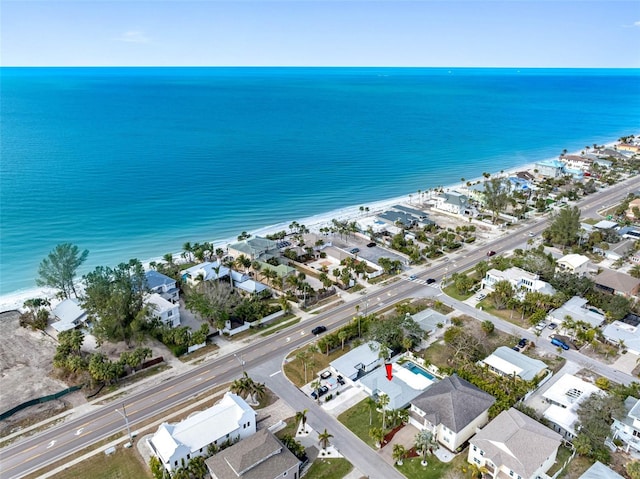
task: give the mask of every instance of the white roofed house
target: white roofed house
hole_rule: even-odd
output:
[[[572,375],[565,374],[543,393],[543,398],[550,406],[544,411],[543,416],[550,424],[553,430],[559,433],[566,439],[570,441],[576,436],[575,424],[578,420],[577,411],[580,404],[592,394],[602,392],[599,388],[593,384]]]
[[[574,296],[562,305],[561,307],[551,311],[547,316],[551,320],[562,324],[568,316],[572,319],[577,322],[579,321],[588,324],[590,328],[595,328],[601,325],[605,319],[604,315],[598,312],[593,308],[588,308],[588,300],[585,299],[578,296]]]
[[[485,466],[488,471],[484,476],[496,479],[528,479],[549,478],[546,473],[555,462],[558,449],[561,443],[562,437],[557,433],[517,410],[512,408],[502,412],[474,436],[470,440],[468,457],[467,461],[479,467]]]
[[[182,460],[187,462],[190,458],[206,454],[208,446],[212,444],[217,446],[249,437],[256,433],[256,412],[239,396],[228,391],[217,404],[203,411],[199,412],[176,424],[162,423],[148,443],[153,453],[161,462],[166,470],[170,472],[181,466]]]
[[[578,155],[563,155],[560,159],[565,163],[568,169],[580,170],[585,171],[589,171],[593,162],[593,160],[589,158]]]
[[[181,275],[184,281],[191,285],[197,284],[201,281],[217,280],[221,278],[229,276],[230,270],[228,267],[224,266],[218,261],[214,262],[206,262],[198,264],[181,271]]]
[[[481,283],[482,287],[490,291],[494,291],[494,286],[497,282],[504,281],[508,281],[515,290],[517,295],[523,297],[526,292],[538,292],[550,295],[556,294],[554,288],[548,283],[539,279],[539,275],[529,272],[517,267],[512,267],[503,271],[496,269],[490,269],[486,274]]]
[[[148,306],[151,316],[157,319],[161,322],[171,327],[178,327],[180,324],[180,315],[179,306],[177,303],[173,303],[167,300],[158,293],[153,293],[145,297],[144,303]]]
[[[174,303],[178,302],[179,298],[179,289],[176,280],[155,270],[150,270],[145,272],[147,287],[151,292],[160,294],[165,299]]]
[[[80,305],[78,299],[65,299],[53,308],[52,313],[57,320],[50,325],[58,332],[73,329],[85,323],[87,319],[87,314]]]
[[[363,376],[383,363],[383,358],[380,357],[380,349],[381,345],[375,341],[371,341],[355,348],[331,362],[330,365],[335,372],[353,381]]]
[[[640,355],[640,319],[637,315],[629,314],[621,320],[614,321],[603,329],[602,334],[607,341],[613,344],[623,345],[627,351],[636,355]]]
[[[541,361],[530,357],[505,346],[500,346],[489,356],[483,360],[479,361],[479,365],[488,367],[490,371],[503,376],[516,376],[526,381],[531,381],[547,370],[547,365]]]
[[[583,276],[589,272],[590,260],[587,256],[576,254],[568,254],[557,260],[556,265],[556,271],[576,274]]]
[[[640,458],[640,400],[632,396],[628,396],[624,403],[624,414],[617,418],[613,418],[612,429],[613,439],[620,439],[623,443],[623,447],[625,452],[634,454],[635,458]]]

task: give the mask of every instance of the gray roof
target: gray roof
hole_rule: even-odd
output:
[[[149,289],[153,289],[162,286],[167,286],[174,285],[175,287],[176,280],[155,270],[150,270],[145,272],[146,282]]]
[[[621,272],[606,269],[600,273],[594,279],[595,284],[610,288],[615,291],[622,292],[626,294],[630,294],[637,288],[640,283],[640,280],[629,275]]]
[[[392,206],[392,210],[393,209],[407,213],[411,214],[419,219],[424,219],[428,217],[427,213],[423,211],[401,205],[396,205]]]
[[[538,374],[546,369],[547,365],[541,361],[530,357],[505,346],[500,346],[489,356],[481,362],[491,365],[508,375],[514,372],[522,379],[528,381],[534,379]]]
[[[241,441],[211,457],[205,461],[213,477],[219,479],[269,479],[278,477],[301,462],[267,429],[262,429],[255,434]]]
[[[415,322],[420,326],[422,330],[427,331],[433,331],[437,329],[437,324],[442,323],[443,325],[447,323],[447,316],[444,315],[432,309],[428,308],[413,315],[412,317]]]
[[[396,376],[390,381],[386,375],[386,368],[379,367],[362,378],[361,377],[360,382],[375,394],[385,393],[389,398],[389,403],[386,408],[390,410],[404,408],[411,403],[414,398],[421,394],[421,390],[414,389]]]
[[[379,214],[378,213],[378,218],[385,220],[394,224],[398,222],[402,223],[405,226],[411,226],[416,223],[419,219],[412,215],[404,212],[398,211],[385,211]]]
[[[579,477],[579,479],[624,479],[623,477],[611,469],[607,466],[598,461],[596,461],[592,466]]]
[[[468,197],[458,192],[447,192],[443,194],[447,203],[460,206],[460,207],[464,207],[467,205]]]
[[[583,321],[587,323],[592,327],[596,327],[600,325],[604,322],[604,315],[598,313],[586,308],[589,301],[578,296],[574,296],[559,308],[551,312],[550,316],[554,318],[558,321],[564,321],[565,317],[569,316],[576,321]]]
[[[460,432],[485,411],[489,409],[495,401],[494,397],[454,374],[434,384],[412,401],[412,405],[425,412],[425,417],[434,425],[442,424],[456,433]]]
[[[331,362],[330,364],[336,371],[349,377],[351,377],[360,370],[359,365],[367,366],[379,360],[380,344],[374,340],[357,347]]]
[[[557,433],[517,410],[513,408],[501,413],[470,440],[472,444],[484,451],[486,458],[491,460],[497,467],[504,466],[525,478],[532,477],[549,456],[553,454],[561,443],[562,437]]]

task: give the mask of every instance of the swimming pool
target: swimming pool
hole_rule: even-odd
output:
[[[432,381],[436,381],[436,378],[424,369],[418,365],[412,362],[408,361],[403,366],[414,374],[421,375]]]

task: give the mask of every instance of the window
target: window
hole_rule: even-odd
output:
[[[511,470],[510,469],[509,474],[512,478],[514,476],[514,472]]]
[[[473,449],[473,451],[477,451],[477,448],[474,444]]]
[[[168,311],[167,316],[170,317],[173,315],[173,311]]]
[[[287,472],[286,470],[283,474],[283,476],[287,476]]]
[[[474,462],[477,462],[475,463],[480,464],[480,460],[478,458],[474,458]]]
[[[190,454],[187,454],[187,460],[191,459],[190,458]]]

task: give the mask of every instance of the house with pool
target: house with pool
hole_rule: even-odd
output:
[[[439,444],[451,451],[455,451],[474,435],[478,428],[485,426],[489,420],[489,408],[496,402],[494,397],[454,374],[441,380],[434,384],[412,400],[410,410],[409,423],[421,430],[430,430]]]

